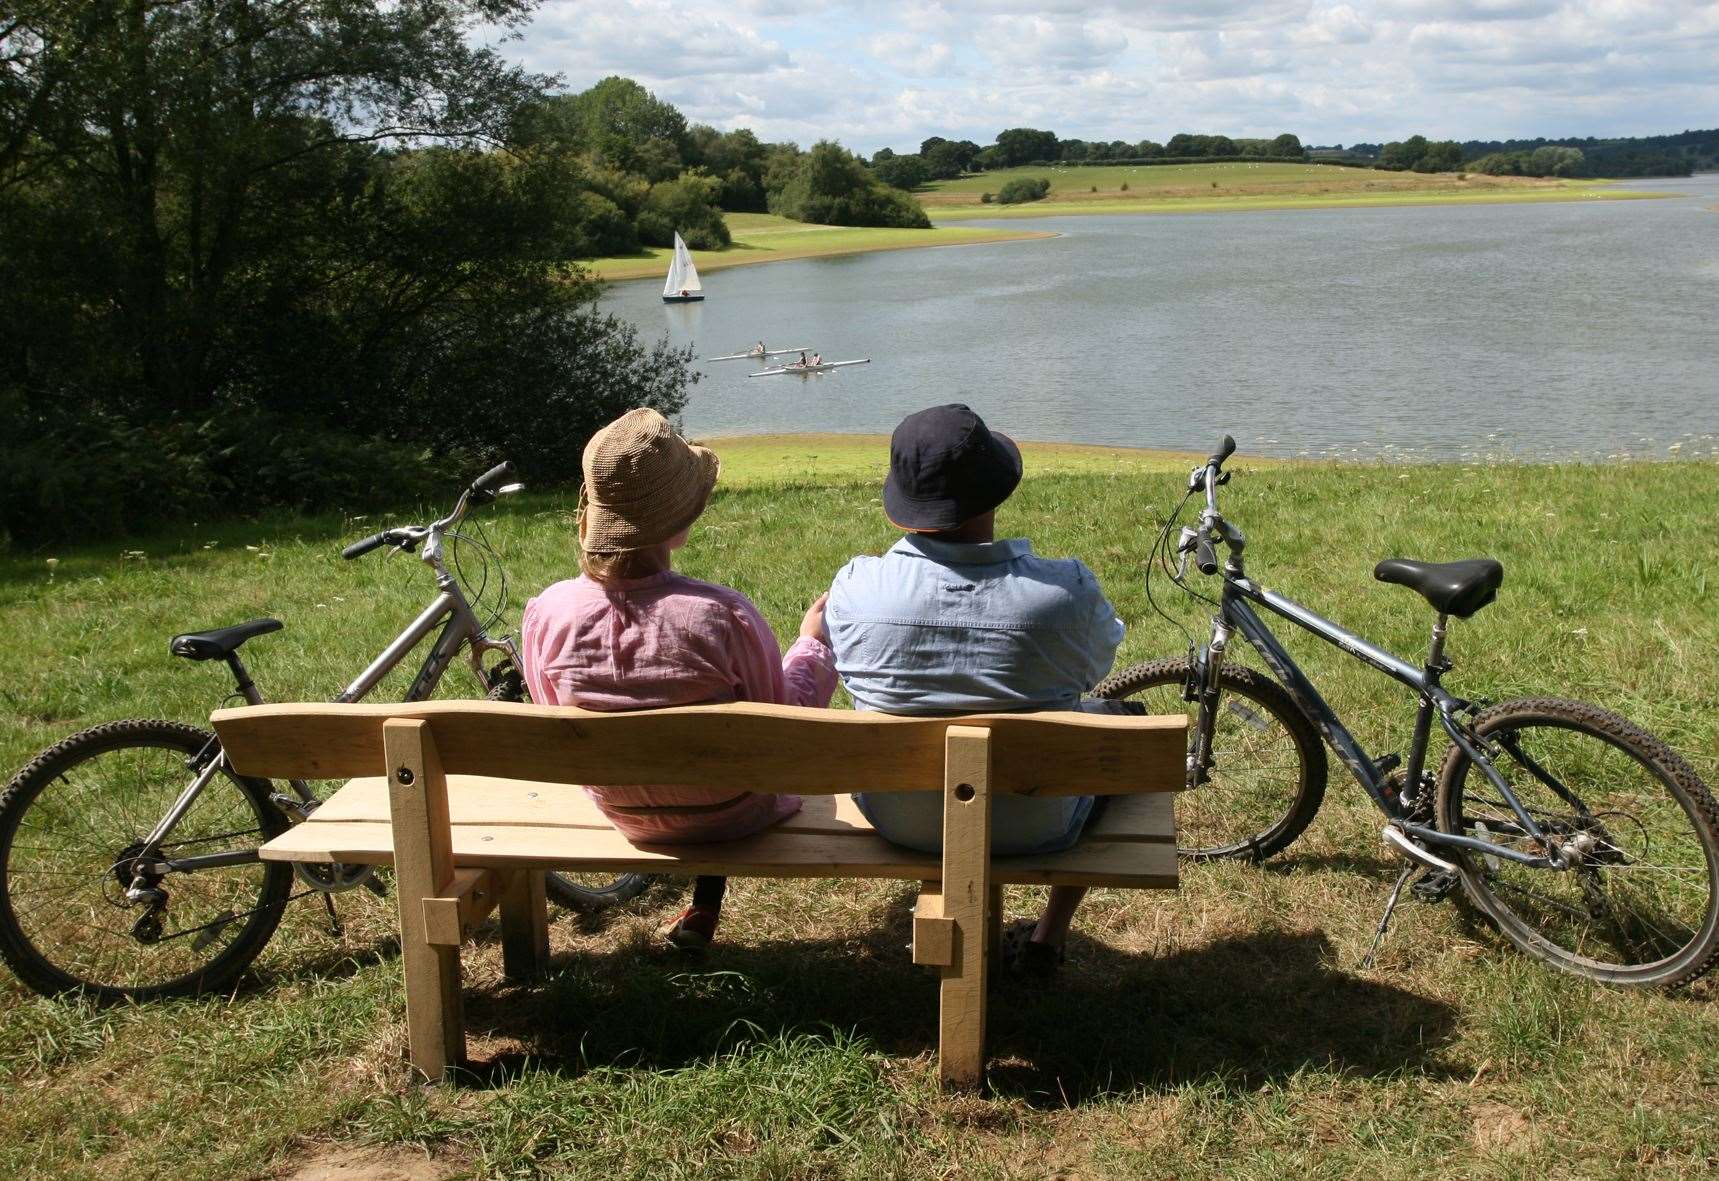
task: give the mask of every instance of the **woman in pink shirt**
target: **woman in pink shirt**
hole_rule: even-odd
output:
[[[833,655],[826,642],[823,595],[806,611],[799,637],[784,656],[770,627],[746,596],[735,590],[685,577],[672,570],[672,551],[684,545],[715,484],[719,465],[713,452],[689,444],[654,410],[637,408],[596,433],[584,451],[579,529],[582,576],[554,584],[526,604],[520,643],[525,678],[533,701],[601,711],[740,701],[827,706],[836,684]],[[586,788],[617,829],[635,843],[690,843],[731,840],[750,835],[799,810],[800,797],[655,786]],[[676,947],[692,951],[708,947],[718,925],[725,878],[699,877],[691,905],[663,927],[663,936]]]

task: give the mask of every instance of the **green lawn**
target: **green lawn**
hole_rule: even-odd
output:
[[[1042,167],[1001,170],[928,185],[916,195],[934,219],[940,223],[967,218],[1055,216],[1080,213],[1201,212],[1254,209],[1321,208],[1483,202],[1525,202],[1648,197],[1657,195],[1613,188],[1603,181],[1570,181],[1473,175],[1400,173],[1296,163],[1237,163],[1153,166]],[[981,203],[982,194],[998,192],[1008,179],[1036,176],[1051,181],[1050,193],[1043,201],[1011,206]]]
[[[504,986],[494,943],[468,953],[468,1021],[489,1074],[466,1087],[407,1087],[399,971],[390,946],[392,902],[345,895],[346,936],[333,939],[308,901],[296,903],[252,979],[233,996],[101,1011],[24,994],[0,972],[0,1176],[229,1178],[276,1175],[354,1145],[375,1145],[365,1170],[428,1164],[417,1176],[650,1178],[1099,1177],[1707,1177],[1719,1155],[1719,1013],[1711,980],[1677,996],[1619,993],[1551,974],[1516,953],[1458,904],[1404,906],[1377,967],[1358,967],[1394,872],[1358,791],[1334,770],[1331,795],[1309,834],[1271,866],[1190,866],[1178,896],[1099,890],[1081,914],[1064,978],[1052,989],[1003,988],[992,996],[992,1094],[944,1097],[935,1088],[935,982],[907,962],[909,888],[893,882],[734,883],[720,949],[701,964],[662,957],[645,940],[677,896],[666,890],[605,923],[555,922],[556,971],[539,987]],[[1599,700],[1662,732],[1713,782],[1719,779],[1719,607],[1719,464],[1668,463],[1562,466],[1255,464],[1242,456],[1226,497],[1257,576],[1374,639],[1417,651],[1430,615],[1415,595],[1371,580],[1378,556],[1497,554],[1508,570],[1500,600],[1452,634],[1453,688],[1487,698],[1541,690]],[[199,719],[227,692],[222,670],[169,657],[168,635],[269,612],[289,625],[246,648],[258,681],[272,698],[326,699],[428,598],[428,580],[412,560],[341,562],[337,548],[393,514],[236,522],[0,559],[0,639],[12,662],[0,689],[0,767],[94,721],[136,715]],[[845,558],[892,542],[878,503],[879,440],[828,437],[720,442],[726,476],[684,556],[684,569],[744,589],[784,636]],[[1124,662],[1179,652],[1181,635],[1147,610],[1140,573],[1157,521],[1182,491],[1186,457],[1028,446],[1029,477],[1001,515],[1000,527],[1091,563],[1129,626]],[[574,570],[571,498],[534,494],[491,511],[487,527],[508,569],[514,602]],[[1406,742],[1407,705],[1390,684],[1303,642],[1294,651],[1376,753]],[[1037,905],[1024,888],[1009,898],[1015,914]],[[1190,627],[1207,612],[1175,600]]]
[[[724,215],[735,241],[724,251],[691,251],[700,273],[738,266],[801,258],[822,257],[889,250],[999,242],[1046,236],[1041,232],[1020,232],[974,227],[933,227],[929,229],[904,229],[825,226],[799,222],[769,214],[737,213]],[[594,260],[583,263],[601,277],[614,280],[665,276],[670,250],[649,247],[637,255]]]

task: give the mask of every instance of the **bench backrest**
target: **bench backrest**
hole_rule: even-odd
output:
[[[468,701],[440,701],[409,704],[280,704],[217,710],[212,719],[233,768],[241,774],[269,778],[337,779],[390,774],[382,738],[388,718],[426,720],[444,773],[605,786],[641,784],[814,794],[877,790],[943,790],[946,770],[946,732],[952,727],[976,727],[989,732],[991,790],[1045,796],[1176,790],[1184,783],[1185,716],[1122,716],[1075,713],[998,714],[945,718],[912,718],[865,712],[744,703],[601,714],[568,707]]]

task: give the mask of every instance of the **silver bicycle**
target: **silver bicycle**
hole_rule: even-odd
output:
[[[76,733],[33,758],[0,793],[0,954],[24,984],[44,995],[79,990],[99,1000],[140,999],[223,989],[242,973],[273,935],[288,902],[312,893],[321,896],[334,934],[341,932],[332,895],[361,887],[385,893],[371,866],[264,862],[258,847],[311,813],[321,803],[313,785],[295,780],[281,785],[234,774],[215,735],[197,726],[157,718],[107,722]],[[462,653],[489,698],[525,699],[513,638],[489,634],[505,601],[505,579],[498,580],[497,607],[484,619],[478,610],[488,578],[468,596],[454,546],[468,541],[488,554],[488,546],[458,529],[470,510],[522,489],[504,462],[464,489],[451,512],[431,524],[389,528],[344,548],[348,561],[383,548],[416,555],[434,574],[437,596],[336,698],[340,702],[360,701],[427,639],[434,638],[404,700],[427,700]],[[253,705],[264,701],[238,653],[244,642],[283,628],[276,619],[256,619],[229,627],[175,636],[168,648],[189,661],[224,660],[234,679],[234,695]],[[586,912],[618,904],[643,892],[649,880],[636,875],[596,881],[551,874],[548,888],[558,902]]]

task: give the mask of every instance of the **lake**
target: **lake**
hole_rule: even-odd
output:
[[[827,360],[870,358],[872,363],[815,376],[747,377],[764,366],[743,360],[704,365],[684,415],[685,429],[703,436],[810,431],[887,433],[905,413],[943,401],[967,401],[997,427],[1024,439],[1205,450],[1226,430],[1255,454],[1414,459],[1513,457],[1525,459],[1719,455],[1719,174],[1638,185],[1685,194],[1676,200],[1058,218],[1029,223],[1062,235],[1054,239],[896,252],[735,268],[706,275],[704,304],[662,305],[660,280],[614,284],[604,305],[651,337],[693,346],[699,358],[741,351],[753,341],[818,348]]]

